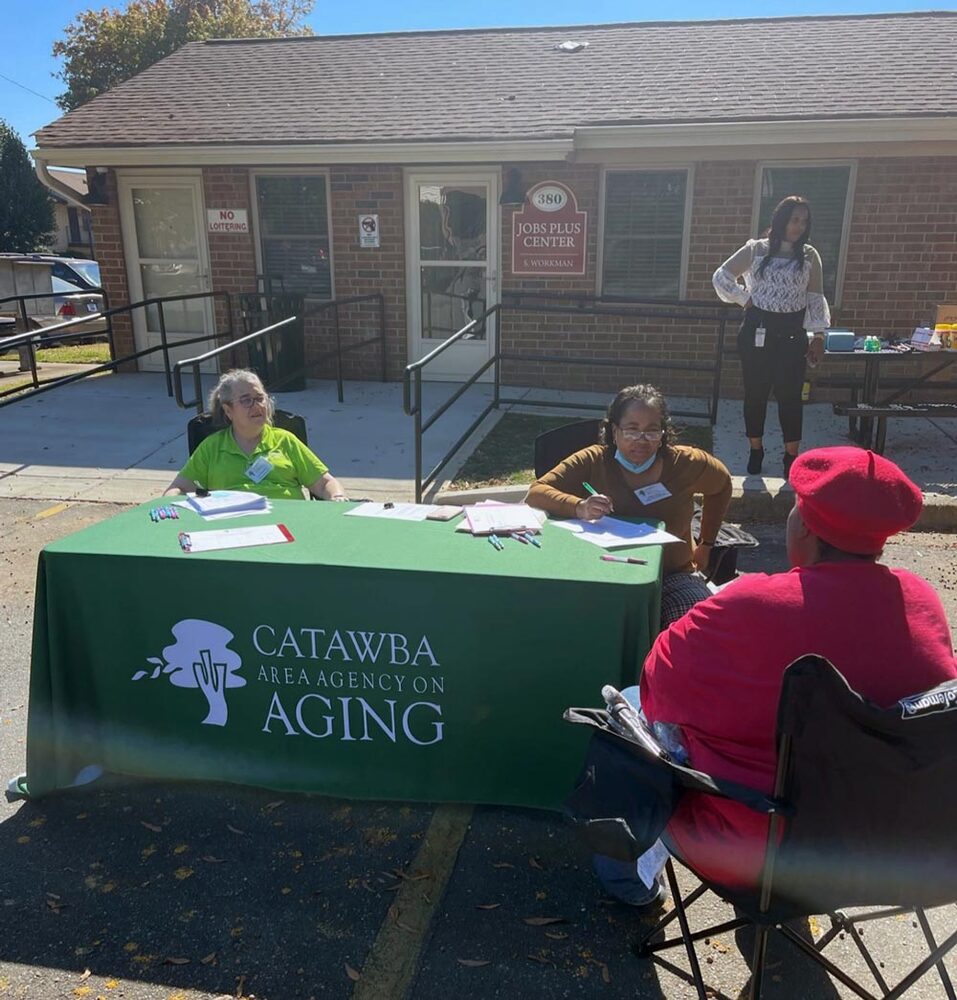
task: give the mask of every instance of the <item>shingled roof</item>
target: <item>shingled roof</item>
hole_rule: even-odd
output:
[[[197,144],[266,145],[571,138],[576,128],[595,126],[953,116],[957,111],[957,11],[908,14],[652,23],[522,29],[473,30],[190,43],[142,73],[37,132],[40,147],[116,147]],[[556,48],[563,41],[588,43],[576,52]]]

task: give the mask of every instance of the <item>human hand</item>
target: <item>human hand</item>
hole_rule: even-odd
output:
[[[337,494],[330,497],[329,499],[335,502],[348,502],[348,497],[342,494]]]
[[[813,366],[822,360],[825,354],[825,343],[823,337],[813,337],[809,344],[806,356],[808,362]]]
[[[594,494],[578,502],[575,512],[577,518],[588,521],[593,521],[613,512],[613,504],[610,498],[601,494]]]
[[[707,569],[711,556],[713,546],[700,543],[693,548],[692,559],[695,569],[703,572]]]

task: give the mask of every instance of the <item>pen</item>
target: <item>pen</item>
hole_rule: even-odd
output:
[[[489,541],[498,552],[504,549],[504,547],[496,535],[493,533],[488,536]]]
[[[588,482],[583,482],[583,487],[590,495],[595,496],[599,495],[597,490]]]
[[[523,533],[519,532],[512,532],[511,537],[523,544],[527,545],[529,544],[529,540]]]
[[[648,565],[646,560],[633,557],[619,556],[608,554],[604,554],[600,557],[603,561],[623,563],[629,563],[643,565]]]
[[[529,531],[525,531],[521,533],[528,542],[536,547],[541,548],[541,543],[539,539]]]

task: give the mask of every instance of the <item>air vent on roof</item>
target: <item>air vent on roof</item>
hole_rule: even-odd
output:
[[[586,41],[566,40],[555,45],[554,48],[559,51],[571,53],[582,51],[590,44]]]

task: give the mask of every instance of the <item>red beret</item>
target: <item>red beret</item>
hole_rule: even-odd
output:
[[[922,493],[892,461],[870,451],[854,447],[831,447],[811,450],[799,456],[792,465],[789,480],[796,494],[799,512],[807,528],[825,542],[843,551],[865,555],[880,553],[888,537],[910,527],[916,522],[922,508]]]

